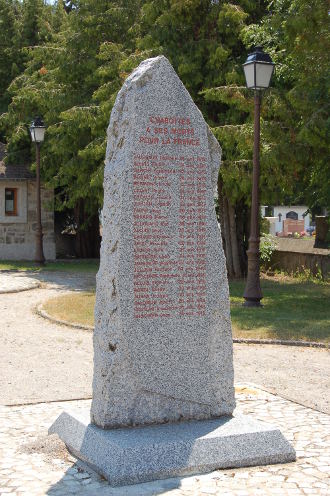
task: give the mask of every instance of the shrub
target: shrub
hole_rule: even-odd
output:
[[[270,224],[269,220],[264,217],[263,216],[260,220],[260,232],[262,232],[264,234],[269,234],[270,230]]]
[[[260,241],[260,258],[262,263],[270,262],[272,255],[276,248],[276,241],[275,237],[270,234],[265,234],[263,232]]]

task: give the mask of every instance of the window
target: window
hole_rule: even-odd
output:
[[[8,216],[16,216],[18,215],[17,210],[17,189],[15,188],[5,188],[5,215]]]

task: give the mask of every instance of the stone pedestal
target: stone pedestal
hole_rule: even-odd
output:
[[[126,485],[178,476],[185,476],[190,474],[208,472],[221,468],[238,467],[295,461],[295,451],[277,428],[270,425],[253,419],[247,416],[228,417],[224,416],[218,419],[203,421],[194,421],[172,424],[132,428],[104,430],[89,423],[89,411],[79,414],[63,413],[50,428],[49,433],[57,432],[71,452],[105,477],[112,486]]]

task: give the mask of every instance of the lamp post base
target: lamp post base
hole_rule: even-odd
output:
[[[247,307],[263,307],[263,304],[259,301],[261,300],[254,300],[246,299],[242,306]]]
[[[245,300],[242,306],[251,307],[262,307],[261,300],[263,296],[261,289],[260,280],[260,266],[259,243],[259,237],[250,237],[249,242],[249,250],[247,251],[248,259],[248,271],[246,285],[245,290],[243,296]]]

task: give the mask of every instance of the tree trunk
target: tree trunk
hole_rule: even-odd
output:
[[[240,262],[237,235],[235,209],[227,199],[228,210],[228,214],[230,234],[230,239],[234,274],[236,278],[242,278],[242,272]]]
[[[242,199],[236,206],[235,210],[236,216],[236,227],[238,247],[239,253],[240,265],[243,277],[247,272],[247,258],[246,251],[248,247],[248,228],[249,214],[249,210],[244,201]]]
[[[218,206],[216,209],[217,216],[218,220],[219,225],[220,223],[222,241],[224,252],[226,252],[226,241],[224,233],[224,212],[223,197],[221,194],[221,177],[219,173],[218,177],[218,181],[217,185],[218,189],[218,197],[217,202],[218,200]]]
[[[225,252],[226,262],[228,277],[230,278],[234,277],[234,273],[232,255],[231,245],[229,224],[228,213],[228,204],[227,200],[224,195],[223,190],[223,185],[221,176],[219,173],[218,180],[218,198],[220,223],[222,235],[224,252]]]
[[[91,215],[86,213],[85,205],[83,199],[80,199],[77,203],[74,212],[75,220],[77,227],[76,241],[75,246],[76,256],[79,258],[99,258],[100,254],[100,243],[101,239],[99,229],[99,218],[97,213]]]

